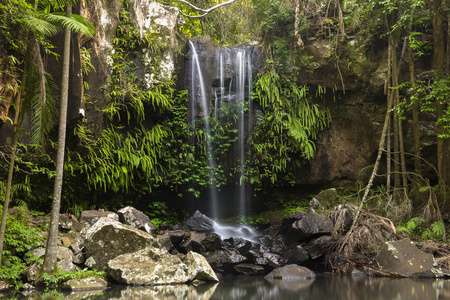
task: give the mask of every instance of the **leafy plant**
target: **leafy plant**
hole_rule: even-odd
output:
[[[70,272],[62,270],[59,267],[56,273],[51,275],[46,273],[43,274],[44,283],[48,286],[51,284],[60,285],[65,282],[72,279],[82,279],[90,277],[99,277],[105,279],[106,275],[105,271],[91,270],[85,269],[78,271],[74,271]]]

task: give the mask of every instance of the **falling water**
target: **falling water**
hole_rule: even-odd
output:
[[[239,211],[240,215],[246,215],[247,211],[246,186],[244,178],[245,173],[244,169],[245,161],[245,122],[244,118],[245,96],[245,81],[246,77],[245,68],[245,59],[246,55],[245,50],[240,49],[236,55],[235,69],[236,75],[236,101],[238,109],[238,125],[239,137],[238,141],[239,153],[239,168],[240,172],[239,193]]]
[[[218,191],[217,191],[214,173],[215,161],[215,155],[211,145],[211,139],[210,141],[211,133],[208,112],[207,96],[201,68],[200,65],[197,52],[193,43],[189,41],[190,48],[192,52],[191,80],[191,97],[196,97],[197,95],[195,92],[197,87],[200,88],[200,103],[201,115],[203,115],[204,122],[205,138],[208,164],[209,170],[210,193],[211,207],[211,212],[214,217],[218,215]],[[198,99],[191,99],[191,126],[192,130],[195,130],[195,119],[197,115],[197,105]]]

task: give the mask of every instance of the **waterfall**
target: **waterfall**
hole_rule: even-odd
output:
[[[250,212],[250,201],[251,191],[245,179],[246,174],[245,163],[249,158],[250,153],[247,140],[252,128],[251,117],[253,108],[251,103],[252,83],[252,61],[253,47],[218,47],[212,52],[200,47],[196,49],[193,43],[189,41],[191,56],[190,74],[191,78],[190,95],[190,114],[191,130],[195,130],[194,124],[197,117],[203,117],[204,130],[207,134],[206,147],[208,154],[208,162],[211,187],[209,198],[205,200],[211,203],[210,210],[211,217],[223,216],[223,210],[227,210],[226,216],[232,210],[234,215],[248,216]],[[219,128],[224,125],[228,126],[232,123],[232,130],[226,133],[238,140],[232,144],[226,154],[222,151],[215,156],[214,151],[222,148],[211,143],[211,137],[212,131],[217,132],[213,124],[219,124]],[[230,185],[221,188],[220,192],[215,188],[214,167],[221,166],[220,171],[226,174],[233,174],[235,179],[234,188]],[[220,156],[224,161],[215,161]],[[214,123],[209,123],[210,119],[214,120]]]
[[[195,120],[198,114],[197,107],[198,99],[192,99],[197,97],[197,93],[194,92],[199,88],[200,90],[200,113],[204,116],[205,144],[207,154],[207,158],[209,170],[208,170],[210,186],[210,190],[211,212],[214,217],[218,215],[218,192],[216,187],[216,183],[214,169],[216,162],[214,151],[211,144],[211,132],[208,111],[208,101],[202,71],[201,69],[197,52],[193,43],[189,41],[190,48],[192,52],[191,59],[192,59],[191,72],[191,92],[191,122],[190,127],[193,132],[195,132]],[[193,133],[192,135],[194,139],[194,134]]]

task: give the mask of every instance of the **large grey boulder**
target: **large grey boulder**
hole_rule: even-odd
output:
[[[283,267],[277,268],[275,269],[267,275],[264,277],[267,279],[275,279],[290,280],[311,279],[315,278],[315,274],[312,271],[305,267],[293,264],[289,265],[287,265]]]
[[[107,271],[108,275],[118,282],[129,285],[148,285],[177,284],[186,283],[189,279],[187,266],[181,262],[177,256],[169,254],[165,249],[161,249],[151,246],[149,246],[138,251],[121,255],[109,261],[107,265]]]
[[[168,285],[185,283],[197,280],[218,282],[218,279],[204,257],[196,253],[190,252],[180,260],[177,256],[169,254],[166,250],[151,246],[133,253],[121,255],[110,261],[109,260],[107,274],[118,282],[129,285]]]
[[[332,222],[327,216],[318,214],[296,214],[295,218],[296,220],[287,228],[286,237],[285,241],[288,245],[295,242],[299,242],[307,240],[324,235],[330,235],[332,232],[334,227]],[[286,224],[286,221],[282,221]]]
[[[242,256],[236,249],[223,249],[212,252],[206,253],[205,256],[208,262],[214,270],[222,271],[226,269],[232,269],[234,265],[241,263],[247,260],[246,256]]]
[[[398,274],[405,277],[440,277],[444,276],[442,271],[437,265],[432,254],[421,251],[408,239],[401,239],[403,240],[385,242],[376,258],[381,270]]]
[[[187,223],[188,228],[193,231],[202,232],[214,232],[214,221],[209,218],[197,210],[194,213],[188,220]]]
[[[119,217],[116,213],[107,211],[101,209],[99,210],[89,210],[83,211],[80,217],[80,222],[83,226],[88,227],[89,227],[95,224],[99,219],[104,217],[119,221]]]
[[[119,210],[117,213],[119,217],[119,221],[123,223],[144,231],[151,234],[157,229],[150,221],[149,217],[142,212],[133,207],[129,206]]]
[[[196,280],[207,281],[212,281],[217,282],[219,281],[215,273],[207,261],[204,256],[194,252],[190,252],[180,260],[188,267],[188,276],[190,281]]]
[[[159,244],[155,238],[149,234],[145,232],[128,225],[123,224],[115,220],[108,218],[101,218],[92,226],[86,231],[86,236],[84,244],[86,256],[86,260],[85,265],[94,269],[100,269],[107,265],[108,261],[113,259],[120,255],[135,252],[150,246],[159,247]]]

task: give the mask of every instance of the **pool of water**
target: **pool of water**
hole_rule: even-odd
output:
[[[353,300],[369,300],[373,299],[396,300],[415,299],[419,300],[436,299],[450,299],[450,280],[438,279],[399,279],[364,277],[349,277],[322,275],[313,280],[285,281],[269,281],[261,277],[223,277],[218,284],[205,284],[197,287],[185,285],[174,286],[137,287],[114,286],[102,292],[97,291],[57,294],[53,292],[49,292],[43,295],[33,295],[25,296],[16,294],[14,299],[138,299],[167,299],[182,300],[198,299],[202,300],[213,299],[236,299],[243,300],[247,299],[262,300],[280,299],[284,300],[297,299],[309,299],[334,300],[338,299]]]

